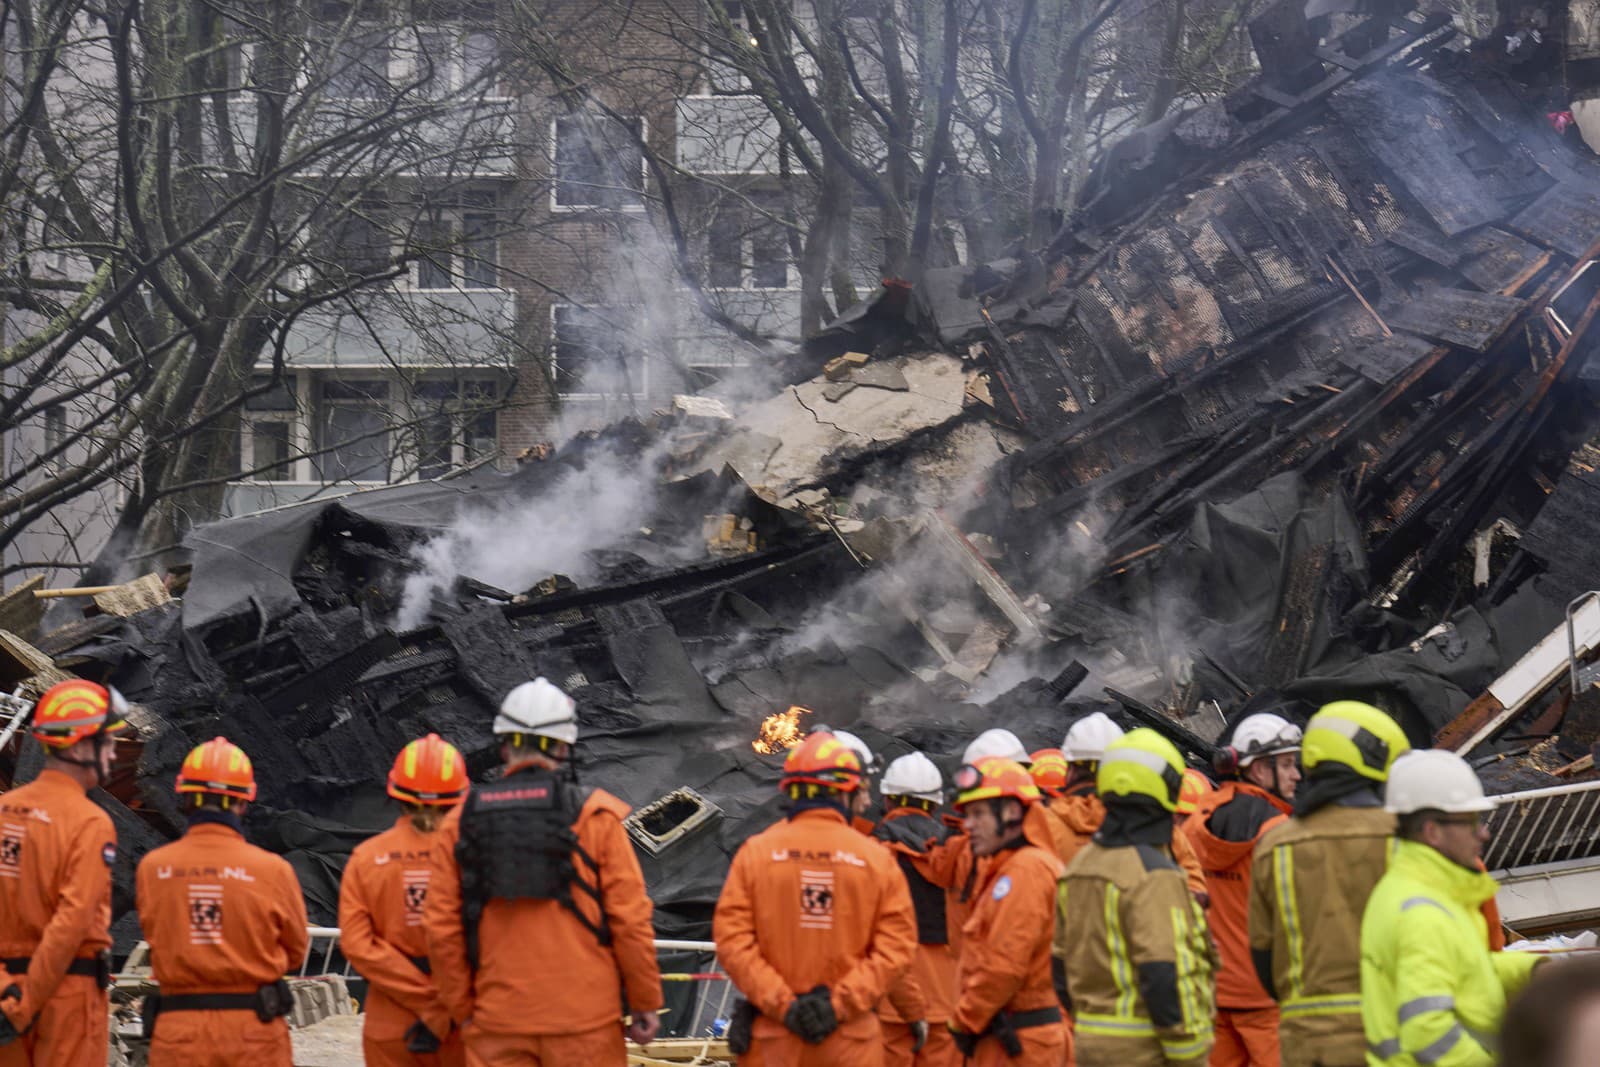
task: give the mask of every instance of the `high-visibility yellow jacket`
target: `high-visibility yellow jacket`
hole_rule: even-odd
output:
[[[1496,884],[1487,873],[1465,869],[1424,844],[1398,840],[1389,868],[1370,896],[1361,927],[1362,1016],[1371,1064],[1387,1067],[1493,1067],[1493,1037],[1502,1022],[1507,999],[1520,989],[1541,957],[1527,953],[1489,952],[1481,904],[1496,892]]]
[[[1213,1042],[1215,955],[1202,910],[1186,886],[1185,877],[1165,845],[1131,845],[1107,848],[1093,841],[1077,853],[1058,888],[1054,956],[1062,962],[1076,1028],[1077,1067],[1159,1067],[1206,1064]]]
[[[1273,828],[1257,844],[1250,886],[1249,942],[1259,975],[1280,1003],[1279,1032],[1283,1067],[1308,1067],[1312,1064],[1364,1067],[1367,1053],[1361,1011],[1360,928],[1367,900],[1386,869],[1396,820],[1379,806],[1344,806],[1336,802]]]

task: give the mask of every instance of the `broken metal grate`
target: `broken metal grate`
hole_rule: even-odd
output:
[[[1492,798],[1497,806],[1488,818],[1490,839],[1484,853],[1484,862],[1491,872],[1530,866],[1600,856],[1600,836],[1595,833],[1596,822],[1600,817],[1600,781],[1500,795]]]
[[[716,824],[723,815],[722,809],[691,788],[682,787],[667,794],[656,801],[632,813],[623,820],[623,824],[637,845],[654,855],[659,855],[673,845]]]

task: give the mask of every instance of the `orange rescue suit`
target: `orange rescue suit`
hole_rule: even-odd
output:
[[[8,997],[0,1006],[22,1037],[0,1049],[0,1067],[104,1067],[108,1039],[108,999],[92,974],[67,974],[75,962],[81,971],[110,946],[111,866],[117,853],[113,823],[72,777],[54,770],[44,770],[35,781],[0,795],[0,957],[7,961],[0,989],[15,983],[22,989],[21,1001]]]
[[[479,966],[475,975],[469,967],[461,913],[461,874],[455,858],[462,808],[452,809],[437,832],[425,912],[425,926],[434,982],[452,1017],[461,1025],[470,1064],[525,1063],[623,1063],[626,1054],[622,1031],[623,997],[634,1012],[658,1012],[663,1003],[660,974],[653,943],[653,909],[638,861],[622,821],[630,808],[605,790],[595,789],[588,794],[573,825],[579,846],[597,864],[601,906],[583,892],[573,893],[574,903],[597,926],[602,905],[613,943],[606,947],[561,901],[541,899],[491,899],[484,906],[478,932]]]
[[[466,1061],[459,1033],[453,1033],[451,1016],[422,965],[427,963],[427,944],[423,920],[437,834],[418,830],[408,816],[401,816],[392,828],[355,847],[342,875],[339,909],[342,952],[368,984],[362,1035],[364,1059],[368,1067],[458,1067]],[[406,1051],[406,1033],[419,1020],[442,1041],[439,1053],[423,1055]]]
[[[1216,1038],[1210,1062],[1213,1067],[1241,1067],[1248,1064],[1278,1066],[1278,1006],[1261,985],[1250,954],[1248,928],[1250,877],[1256,843],[1268,830],[1286,821],[1291,806],[1270,792],[1243,781],[1227,781],[1204,799],[1181,827],[1204,868],[1210,900],[1207,916],[1218,950]]]
[[[960,993],[953,1024],[965,1033],[982,1034],[1001,1013],[1019,1014],[1045,1010],[1061,1013],[1051,974],[1051,951],[1054,932],[1056,887],[1062,868],[1054,852],[1050,816],[1040,804],[1031,805],[1024,819],[1025,846],[1001,851],[984,865],[984,877],[965,929],[960,968]],[[1019,1057],[1008,1057],[998,1036],[982,1036],[970,1061],[978,1067],[1058,1067],[1070,1058],[1070,1033],[1062,1020],[1016,1029],[1023,1050]]]
[[[937,828],[929,814],[911,807],[888,810],[877,835],[893,853],[909,884],[915,877],[924,883],[911,890],[918,926],[918,946],[910,970],[892,986],[877,1010],[884,1033],[885,1067],[959,1067],[961,1058],[944,1024],[951,1016],[958,983],[958,969],[948,911],[948,894],[929,877],[925,841],[913,845],[890,839],[896,826]],[[927,1039],[921,1051],[912,1052],[915,1042],[909,1023],[924,1020],[928,1025]],[[918,894],[936,891],[937,909]],[[940,931],[927,931],[934,939],[926,940],[924,930],[942,918]]]
[[[284,859],[248,844],[239,831],[220,822],[195,822],[181,839],[145,854],[136,873],[138,912],[150,952],[152,970],[163,997],[194,994],[248,994],[301,968],[309,945],[305,907],[297,877]],[[149,1053],[151,1067],[227,1067],[245,1063],[253,1067],[289,1067],[292,1061],[288,1024],[282,1017],[263,1024],[251,1009],[165,1011],[159,1016]]]
[[[906,880],[888,849],[854,831],[840,813],[830,808],[810,808],[796,813],[746,841],[734,857],[714,915],[713,931],[722,966],[759,1013],[754,1022],[751,1054],[740,1061],[774,1067],[876,1067],[883,1062],[882,1036],[874,1009],[893,983],[910,968],[917,946],[916,921]],[[784,1026],[783,1020],[796,996],[827,985],[839,1027],[819,1045],[808,1045]]]
[[[1058,855],[1064,868],[1100,827],[1105,819],[1105,809],[1098,795],[1092,791],[1060,795],[1050,800],[1047,809],[1066,829],[1071,841],[1070,848],[1060,848],[1060,837],[1055,837]],[[1175,830],[1172,842],[1173,858],[1184,872],[1188,889],[1204,902],[1208,901],[1208,889],[1204,872],[1192,846],[1183,833]]]

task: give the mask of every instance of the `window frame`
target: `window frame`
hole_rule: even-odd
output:
[[[555,115],[549,120],[550,154],[550,209],[552,213],[566,215],[617,213],[642,215],[646,212],[645,200],[649,186],[649,167],[645,151],[640,149],[640,185],[637,202],[614,206],[599,204],[560,204],[559,199],[561,184],[559,169],[560,143],[560,124],[575,117]],[[649,131],[648,118],[643,115],[623,116],[639,123],[639,138],[648,145]],[[599,114],[598,118],[609,120],[609,116]]]
[[[607,391],[567,391],[560,388],[558,354],[560,319],[560,312],[572,309],[582,312],[592,312],[601,307],[608,311],[619,313],[638,305],[598,305],[592,306],[566,302],[555,302],[550,305],[550,339],[549,374],[553,390],[560,401],[575,400],[579,401],[604,399],[610,397],[625,397],[632,400],[642,400],[649,396],[651,365],[649,353],[641,350],[638,359],[638,381],[629,392]]]

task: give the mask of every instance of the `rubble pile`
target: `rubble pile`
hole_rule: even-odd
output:
[[[1091,708],[1165,730],[1199,763],[1240,714],[1273,701],[1309,709],[1336,695],[1379,703],[1424,744],[1471,708],[1475,730],[1509,708],[1481,705],[1492,683],[1561,624],[1566,603],[1593,581],[1600,449],[1592,322],[1600,300],[1600,161],[1551,127],[1511,81],[1473,65],[1440,17],[1359,20],[1312,55],[1262,48],[1262,77],[1240,92],[1142,131],[1100,163],[1095,196],[1047,248],[886,287],[785,360],[788,382],[758,401],[687,397],[670,411],[580,438],[506,476],[485,470],[218,522],[188,538],[189,569],[64,625],[40,626],[27,588],[0,602],[3,688],[70,672],[111,682],[139,706],[104,801],[119,822],[118,943],[132,939],[131,869],[146,849],[180,832],[169,783],[189,745],[223,732],[253,755],[262,787],[248,830],[296,865],[314,923],[333,920],[340,866],[354,843],[392,818],[381,782],[402,742],[432,729],[461,746],[479,778],[492,767],[491,709],[513,684],[543,674],[576,696],[584,722],[581,775],[629,800],[662,936],[704,937],[729,854],[775,814],[780,745],[754,746],[767,717],[799,707],[795,722],[848,727],[891,758],[913,745],[950,764],[972,734],[1000,723],[1042,748]],[[1590,708],[1547,679],[1481,742],[1503,789],[1569,779],[1597,733]],[[31,747],[0,747],[0,784],[30,775]]]

